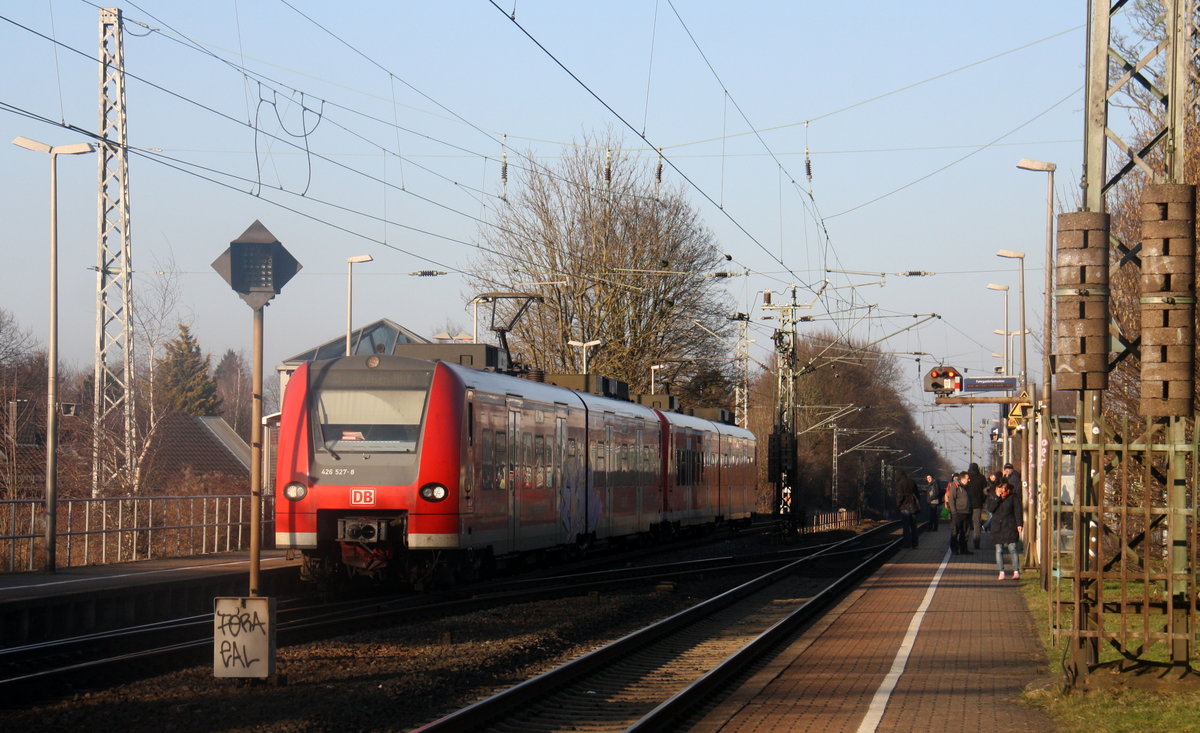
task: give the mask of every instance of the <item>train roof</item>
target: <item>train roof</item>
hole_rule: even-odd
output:
[[[439,363],[460,378],[468,388],[548,403],[558,403],[570,406],[586,406],[589,410],[605,412],[656,421],[661,420],[673,426],[716,432],[720,434],[754,439],[753,432],[707,415],[696,415],[662,409],[627,400],[551,383],[520,377],[489,369],[482,369],[445,359],[433,360],[416,355],[411,356],[402,354],[371,356],[394,363],[406,363],[409,368],[431,369]],[[365,368],[369,356],[338,357],[311,363],[310,368],[318,373],[341,360],[350,368]],[[580,375],[581,384],[590,382],[587,377]]]

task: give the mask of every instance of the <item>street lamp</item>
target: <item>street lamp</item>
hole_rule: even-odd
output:
[[[1009,294],[1010,286],[991,283],[986,286],[991,290],[1004,291],[1004,332],[1007,334],[1009,330]],[[1005,347],[1004,357],[1005,375],[1009,375],[1009,348],[1007,335],[1006,334],[1004,349]]]
[[[1019,329],[1022,336],[1021,347],[1021,379],[1022,387],[1027,393],[1028,389],[1027,354],[1026,346],[1027,340],[1025,336],[1028,332],[1026,327],[1025,312],[1025,298],[1024,277],[1025,253],[1011,250],[999,250],[996,255],[1003,258],[1019,259],[1020,265],[1019,276],[1020,322]]]
[[[1054,203],[1053,199],[1055,163],[1022,158],[1017,164],[1018,168],[1047,174],[1046,230],[1045,243],[1044,301],[1042,379],[1042,403],[1044,407],[1041,424],[1043,428],[1049,429],[1052,404],[1051,361],[1053,318],[1053,269]],[[1040,498],[1045,499],[1050,479],[1050,473],[1046,447],[1039,446],[1037,456],[1037,484]],[[1035,533],[1042,534],[1040,527],[1040,516],[1034,518]],[[1043,571],[1043,579],[1048,577]]]
[[[59,154],[75,155],[94,152],[95,148],[90,143],[78,143],[67,145],[53,146],[20,136],[11,141],[16,145],[32,151],[48,153],[50,157],[50,207],[49,324],[47,379],[46,458],[45,503],[46,525],[45,532],[46,555],[44,568],[46,572],[56,572],[56,510],[57,476],[58,412],[57,397],[58,373],[58,314],[57,271],[58,251],[57,212],[57,186],[56,159]]]
[[[1051,398],[1051,378],[1050,355],[1052,346],[1053,274],[1053,230],[1054,204],[1053,199],[1055,163],[1022,158],[1016,165],[1020,169],[1047,173],[1046,231],[1045,246],[1044,299],[1042,385],[1043,398],[1047,406],[1048,416]]]
[[[568,340],[568,345],[581,348],[583,353],[583,375],[589,374],[588,367],[588,350],[603,343],[603,339],[597,339],[584,342],[573,340]]]
[[[350,357],[352,347],[351,343],[352,325],[352,319],[353,265],[357,263],[373,262],[373,256],[366,254],[346,258],[348,264],[347,277],[346,333],[345,340],[345,355]]]
[[[668,367],[668,364],[657,364],[650,367],[651,375],[651,387],[650,394],[653,395],[656,393],[656,381],[655,379],[657,370]]]

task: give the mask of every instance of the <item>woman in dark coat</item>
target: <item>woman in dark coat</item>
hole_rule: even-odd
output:
[[[904,542],[914,548],[918,547],[917,522],[916,517],[920,510],[921,505],[916,486],[907,473],[901,472],[897,478],[895,499],[901,516]]]
[[[968,494],[971,504],[971,536],[975,549],[980,549],[981,537],[982,512],[984,505],[987,486],[987,480],[982,474],[977,463],[971,463],[968,468]]]
[[[1004,556],[1005,550],[1012,556],[1013,579],[1019,579],[1020,575],[1019,571],[1020,561],[1017,550],[1023,525],[1022,507],[1013,495],[1010,487],[1006,484],[1001,484],[996,489],[996,493],[987,499],[987,508],[991,516],[991,534],[995,549],[995,555],[999,580],[1006,579]]]

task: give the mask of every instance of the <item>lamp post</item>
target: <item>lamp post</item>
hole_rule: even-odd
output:
[[[1022,335],[1021,346],[1021,382],[1023,390],[1028,391],[1027,353],[1026,345],[1027,341],[1025,336],[1028,332],[1026,327],[1025,312],[1025,299],[1024,276],[1025,253],[1011,250],[999,250],[996,255],[1003,258],[1019,259],[1020,265],[1019,276],[1020,322],[1019,329]]]
[[[1050,355],[1052,346],[1053,276],[1053,233],[1054,204],[1053,199],[1055,163],[1022,158],[1016,165],[1020,169],[1047,173],[1046,224],[1044,278],[1044,299],[1042,381],[1042,392],[1046,407],[1046,415],[1050,415],[1051,383]]]
[[[45,509],[46,520],[45,535],[46,554],[44,568],[46,572],[56,572],[56,522],[58,411],[57,396],[58,374],[58,313],[57,272],[58,250],[57,213],[57,175],[56,170],[57,156],[63,154],[74,155],[94,152],[95,148],[88,143],[53,146],[21,136],[12,141],[15,145],[32,151],[49,153],[50,159],[49,327],[48,341],[47,390]]]
[[[1034,516],[1030,509],[1036,505],[1030,491],[1026,490],[1026,486],[1035,486],[1039,485],[1032,453],[1034,445],[1039,441],[1033,429],[1034,423],[1031,418],[1027,423],[1022,448],[1023,460],[1018,462],[1024,467],[1022,493],[1023,508],[1027,516]],[[1029,378],[1027,368],[1027,330],[1025,316],[1025,299],[1024,276],[1025,253],[1011,250],[999,250],[996,255],[1003,258],[1018,259],[1020,263],[1019,278],[1020,304],[1021,358],[1021,385],[1024,394],[1029,395]],[[1027,552],[1037,543],[1036,525],[1033,525],[1035,531],[1028,533]]]
[[[346,316],[345,356],[350,356],[352,347],[351,341],[352,329],[352,304],[353,282],[353,265],[357,263],[373,262],[373,256],[366,254],[346,257],[347,265],[347,293]]]
[[[568,345],[581,348],[583,355],[583,373],[585,376],[589,374],[588,367],[588,350],[603,343],[603,339],[597,339],[584,342],[573,340],[568,340]]]
[[[666,364],[655,364],[650,367],[651,375],[651,387],[650,394],[653,395],[656,393],[656,371],[669,366]]]
[[[1009,329],[1009,294],[1010,286],[991,283],[986,286],[989,290],[1003,291],[1004,295],[1004,332],[1008,335]],[[1007,377],[1010,366],[1009,361],[1009,347],[1007,335],[1006,334],[1004,349],[1005,347],[1004,357],[1005,373]]]
[[[1042,378],[1042,402],[1043,408],[1040,412],[1040,425],[1045,432],[1039,431],[1037,450],[1037,483],[1039,500],[1044,508],[1048,497],[1052,470],[1048,455],[1052,398],[1051,371],[1051,351],[1053,343],[1053,271],[1054,203],[1053,199],[1055,163],[1022,158],[1016,165],[1020,169],[1047,173],[1046,229],[1045,244],[1044,302]],[[1045,536],[1040,512],[1034,519],[1033,525],[1038,537]],[[1043,572],[1043,587],[1048,589],[1048,574]],[[1041,560],[1048,558],[1048,551],[1042,551]]]
[[[1011,352],[1010,345],[1009,318],[1010,309],[1009,304],[1009,297],[1010,285],[990,283],[986,287],[991,290],[1002,291],[1004,295],[1004,349],[1003,360],[1005,376],[1009,376],[1011,372],[1010,356]],[[1007,427],[1004,431],[1004,438],[1001,442],[1001,457],[1003,463],[1007,463],[1009,459],[1009,446],[1010,442],[1007,435]],[[999,416],[1002,421],[1002,426],[1007,424],[1003,422],[1006,416],[1003,405],[998,408]]]

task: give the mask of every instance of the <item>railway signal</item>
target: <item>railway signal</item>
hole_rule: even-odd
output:
[[[942,394],[948,394],[962,390],[962,373],[957,368],[939,365],[929,370],[924,379],[924,391]]]
[[[251,425],[252,429],[250,491],[252,497],[250,525],[251,543],[250,596],[258,596],[261,533],[262,467],[262,368],[263,308],[302,267],[298,262],[260,221],[255,220],[211,265],[252,309],[254,314],[253,327],[252,410]]]
[[[250,492],[251,493],[249,598],[215,599],[218,611],[223,600],[255,609],[254,627],[268,644],[263,648],[255,647],[256,653],[266,655],[266,665],[239,665],[230,661],[244,658],[230,652],[238,650],[227,636],[222,637],[221,613],[214,614],[214,673],[218,676],[243,676],[266,677],[274,672],[274,600],[259,597],[263,493],[262,489],[263,437],[262,430],[263,308],[301,268],[300,264],[259,220],[255,220],[211,265],[253,310],[253,341]],[[249,617],[244,611],[240,618]],[[239,618],[232,614],[227,619]]]

